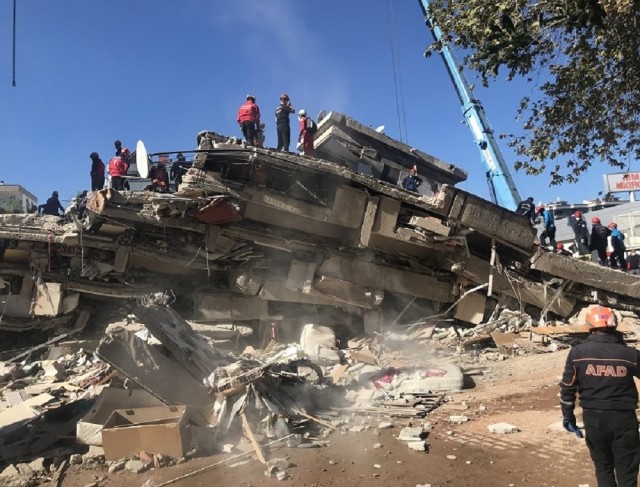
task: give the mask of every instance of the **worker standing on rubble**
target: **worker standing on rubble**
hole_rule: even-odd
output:
[[[401,183],[403,188],[410,191],[417,192],[419,187],[422,183],[422,179],[417,176],[417,167],[414,165],[409,171],[408,175],[404,178]]]
[[[280,103],[275,111],[277,134],[277,150],[280,151],[289,152],[290,142],[290,114],[295,112],[295,110],[291,103],[289,96],[285,93],[280,95]]]
[[[553,214],[550,210],[546,210],[544,206],[538,206],[536,209],[536,214],[542,216],[543,220],[543,230],[540,235],[540,245],[545,247],[546,243],[547,238],[548,240],[553,252],[557,251],[555,238],[556,230],[555,223]]]
[[[625,345],[621,335],[616,329],[616,317],[611,309],[603,306],[593,306],[588,309],[585,320],[590,332],[585,342],[572,348],[568,354],[564,371],[560,384],[563,425],[566,430],[582,438],[582,432],[577,426],[574,412],[576,393],[580,396],[587,445],[594,465],[598,487],[626,487],[637,486],[640,458],[640,438],[638,430],[638,421],[635,410],[638,405],[638,392],[633,377],[640,377],[640,351]]]
[[[576,245],[577,245],[579,254],[583,255],[589,253],[589,233],[586,222],[583,218],[581,211],[575,211],[575,213],[568,218],[568,225],[573,229]]]
[[[535,220],[534,215],[535,206],[533,202],[534,198],[529,196],[527,199],[520,202],[517,207],[515,211],[516,213],[527,217],[531,225],[533,225]]]
[[[100,158],[97,152],[91,152],[90,157],[92,164],[90,173],[91,181],[91,190],[94,191],[102,189],[104,187],[105,177],[104,173],[105,167],[104,163]]]
[[[122,148],[120,155],[114,157],[109,161],[108,170],[111,180],[111,188],[121,191],[124,187],[125,178],[129,167],[128,159],[130,152],[128,148]]]
[[[239,109],[237,117],[237,121],[240,127],[246,142],[251,145],[257,145],[256,135],[257,135],[258,126],[260,123],[260,112],[259,108],[255,102],[256,100],[255,95],[248,94],[246,97],[246,101]]]
[[[624,241],[625,237],[624,233],[618,230],[616,222],[611,222],[608,226],[611,231],[611,243],[613,250],[610,256],[610,264],[612,268],[618,268],[623,271],[626,271],[626,262],[624,254],[625,254],[626,248]]]
[[[47,199],[46,203],[38,206],[38,212],[42,214],[57,216],[61,216],[59,212],[63,212],[61,213],[64,214],[64,208],[61,204],[59,200],[59,195],[58,191],[53,191],[51,197]]]
[[[588,250],[597,252],[600,265],[606,266],[608,262],[606,251],[607,250],[608,238],[611,234],[611,230],[600,223],[602,222],[598,217],[593,217],[591,221],[592,225],[591,235]]]
[[[302,144],[302,151],[304,155],[313,157],[315,155],[314,136],[317,129],[317,126],[313,120],[307,115],[306,110],[302,109],[298,112],[300,131],[299,140]]]

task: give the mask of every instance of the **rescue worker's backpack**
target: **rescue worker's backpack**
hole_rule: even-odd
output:
[[[315,121],[311,118],[310,117],[306,117],[306,132],[310,135],[314,135],[317,131],[317,125]]]

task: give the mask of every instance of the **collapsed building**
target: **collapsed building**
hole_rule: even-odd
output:
[[[316,137],[318,159],[249,146],[211,132],[200,132],[192,164],[176,193],[98,191],[89,194],[86,203],[72,205],[64,218],[42,215],[0,215],[0,308],[0,329],[14,331],[84,325],[101,303],[140,298],[155,292],[171,292],[175,297],[174,310],[205,328],[221,324],[248,326],[257,334],[277,324],[281,334],[309,322],[355,331],[384,332],[388,327],[414,323],[447,311],[455,319],[478,324],[498,307],[525,310],[535,317],[570,317],[577,304],[598,301],[635,312],[640,291],[637,277],[540,250],[527,219],[455,187],[467,177],[464,171],[362,125],[343,114],[323,114]],[[424,181],[422,194],[400,189],[396,181],[414,164]],[[470,295],[464,293],[480,284],[486,287]]]
[[[55,460],[76,451],[110,460],[109,473],[125,466],[123,458],[138,457],[138,463],[160,466],[162,456],[181,459],[189,452],[218,452],[228,440],[242,451],[228,460],[254,452],[272,477],[287,479],[286,467],[269,465],[264,447],[286,441],[287,447],[327,446],[324,434],[349,425],[340,415],[393,418],[397,421],[421,419],[446,401],[444,392],[463,388],[463,373],[455,364],[437,362],[427,343],[434,336],[441,350],[460,350],[490,341],[507,354],[523,344],[518,333],[524,330],[542,339],[550,333],[585,333],[584,326],[559,326],[592,302],[609,304],[637,325],[638,277],[540,249],[528,219],[455,187],[467,177],[463,170],[392,139],[338,112],[322,115],[316,137],[318,159],[250,146],[212,132],[199,132],[193,158],[175,193],[102,189],[72,203],[63,218],[33,214],[0,215],[0,331],[21,337],[44,329],[54,337],[0,362],[0,466],[10,462],[0,477],[55,471],[54,482],[59,482],[68,463],[85,461],[76,453],[61,463]],[[411,450],[428,451],[423,428],[404,428],[399,436]],[[415,165],[423,181],[420,194],[404,190],[397,183]],[[62,342],[74,333],[96,329],[93,337]],[[319,436],[298,433],[316,426]],[[251,445],[241,450],[238,435]],[[550,351],[536,345],[531,350]]]

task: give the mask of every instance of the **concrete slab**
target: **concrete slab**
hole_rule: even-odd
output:
[[[555,276],[599,289],[634,298],[640,298],[640,280],[637,276],[602,266],[592,262],[587,262],[574,258],[540,250],[531,258],[531,267],[549,274]]]

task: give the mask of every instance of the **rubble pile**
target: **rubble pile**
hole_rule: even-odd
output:
[[[0,333],[49,332],[50,341],[8,358],[1,367],[0,460],[15,470],[26,461],[39,461],[59,479],[75,455],[100,447],[110,469],[143,470],[186,455],[228,451],[233,459],[254,451],[271,476],[288,478],[286,461],[268,464],[268,445],[277,442],[294,448],[326,445],[329,433],[425,418],[465,383],[460,366],[528,354],[556,351],[585,333],[580,311],[595,301],[615,308],[627,341],[637,339],[640,281],[637,277],[538,248],[528,219],[454,187],[466,177],[464,171],[381,134],[339,113],[322,115],[316,137],[318,159],[249,146],[211,132],[200,132],[190,166],[175,193],[102,189],[74,202],[63,219],[46,215],[0,215]],[[118,309],[120,324],[96,339],[97,317],[106,309]],[[418,193],[399,188],[396,182],[414,165],[425,182]],[[408,448],[426,452],[427,431],[407,433]],[[94,331],[93,341],[81,338]]]

